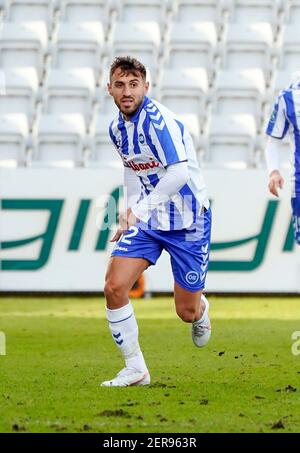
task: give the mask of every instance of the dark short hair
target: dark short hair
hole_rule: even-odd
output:
[[[132,74],[136,76],[141,75],[144,80],[146,79],[146,69],[144,65],[136,59],[129,56],[120,56],[115,58],[110,68],[110,81],[112,77],[112,76],[117,69],[119,68],[126,74]]]

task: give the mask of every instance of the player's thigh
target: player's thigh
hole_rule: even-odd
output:
[[[145,269],[147,269],[149,265],[149,261],[143,258],[136,258],[128,257],[114,256],[110,258],[110,259],[105,278],[105,293],[111,292],[122,291],[128,292],[132,287],[137,280]]]

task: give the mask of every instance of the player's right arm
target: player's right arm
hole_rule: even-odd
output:
[[[119,226],[115,234],[111,240],[111,242],[115,242],[119,240],[124,232],[131,226],[135,224],[138,218],[132,212],[131,208],[137,201],[140,196],[141,189],[140,187],[140,183],[138,178],[131,168],[124,166],[124,175],[123,184],[125,204],[125,212],[120,213],[119,218]]]

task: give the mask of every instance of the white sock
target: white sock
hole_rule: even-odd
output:
[[[118,309],[113,310],[106,308],[108,321],[109,321],[109,327],[111,331],[113,339],[120,350],[125,361],[126,367],[133,368],[143,372],[147,370],[143,355],[139,345],[138,336],[138,327],[132,305],[130,302],[128,304]]]
[[[205,308],[203,313],[200,319],[196,321],[193,322],[198,324],[200,324],[205,320],[207,313],[207,308],[206,308]],[[202,301],[204,301],[206,307],[208,306],[208,301],[204,294],[202,294],[201,297]]]

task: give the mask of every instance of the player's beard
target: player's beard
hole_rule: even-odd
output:
[[[144,99],[144,96],[135,101],[134,98],[127,98],[133,101],[132,102],[128,107],[129,108],[124,107],[121,101],[118,103],[116,103],[119,109],[126,117],[130,117],[134,115],[139,109]]]

